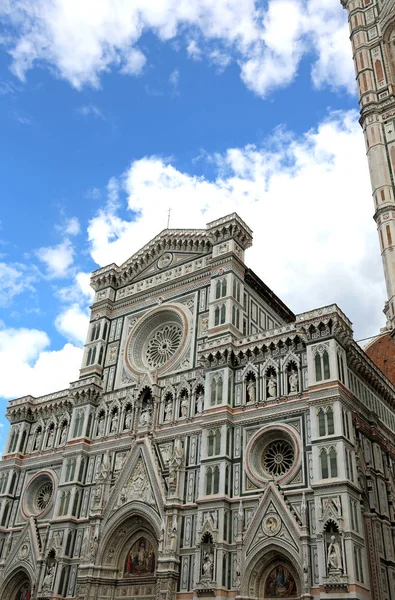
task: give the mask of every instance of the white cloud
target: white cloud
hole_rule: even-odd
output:
[[[79,304],[74,303],[58,315],[55,321],[55,325],[59,332],[67,338],[70,341],[82,346],[85,343],[86,335],[89,323],[89,311],[82,309]]]
[[[254,247],[247,254],[246,261],[269,286],[297,312],[336,302],[356,324],[359,338],[374,334],[384,323],[381,312],[385,297],[379,248],[372,216],[373,210],[363,137],[358,124],[356,112],[330,114],[316,129],[296,138],[289,132],[279,130],[260,147],[251,146],[229,149],[225,154],[209,158],[216,166],[217,174],[210,180],[179,171],[175,166],[156,157],[149,157],[133,162],[124,177],[128,198],[128,207],[133,213],[133,222],[119,218],[112,202],[90,221],[88,231],[93,259],[101,266],[113,262],[122,263],[166,226],[168,207],[172,207],[171,228],[189,228],[204,227],[207,222],[235,211],[254,229]]]
[[[36,251],[37,257],[46,265],[48,278],[60,278],[65,277],[68,273],[70,268],[74,261],[74,249],[71,243],[67,238],[61,243],[52,247],[42,247]]]
[[[12,67],[15,74],[23,81],[27,71],[37,64],[46,65],[77,88],[87,85],[99,86],[101,74],[117,68],[121,73],[140,74],[147,59],[137,46],[143,33],[150,30],[163,42],[177,38],[177,45],[184,44],[189,56],[196,60],[205,55],[223,69],[231,60],[239,62],[243,81],[255,92],[264,96],[277,87],[287,85],[295,77],[302,56],[308,55],[313,62],[313,77],[316,85],[344,86],[353,90],[351,48],[347,43],[346,16],[338,1],[330,0],[269,0],[266,8],[257,0],[159,0],[126,2],[122,0],[53,0],[49,2],[45,0],[16,0],[0,4],[0,14],[11,33],[3,40],[12,58]]]
[[[169,77],[169,81],[172,87],[173,87],[173,91],[176,92],[178,91],[179,82],[180,78],[180,73],[178,69],[174,69],[171,73]]]
[[[83,116],[92,116],[105,120],[105,118],[101,110],[96,105],[92,104],[87,104],[89,105],[83,105],[77,108],[77,111]]]
[[[79,234],[81,229],[79,221],[77,217],[72,217],[67,220],[65,224],[64,229],[65,234],[74,236]]]
[[[9,328],[0,330],[0,360],[2,367],[2,375],[0,379],[0,397],[7,398],[16,398],[27,394],[38,396],[68,387],[70,381],[77,380],[82,357],[82,350],[70,344],[66,344],[61,350],[47,351],[50,341],[45,332],[34,329],[13,329]]]
[[[34,274],[28,270],[26,266],[20,263],[8,264],[4,262],[0,262],[0,306],[5,306],[9,304],[14,297],[26,291],[34,291],[33,283],[36,278]]]

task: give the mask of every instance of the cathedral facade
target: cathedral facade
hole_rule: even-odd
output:
[[[296,315],[245,264],[244,253],[252,244],[252,231],[235,213],[195,230],[165,230],[119,267],[113,264],[94,272],[91,280],[95,295],[79,379],[64,390],[38,398],[28,396],[8,402],[7,414],[11,427],[0,469],[0,600],[72,599],[77,600],[165,600],[207,598],[248,600],[310,598],[384,600],[395,599],[394,512],[395,436],[394,387],[354,341],[351,322],[335,304]]]

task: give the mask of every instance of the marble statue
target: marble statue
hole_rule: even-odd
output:
[[[342,570],[342,562],[340,546],[338,542],[337,543],[336,538],[333,534],[330,539],[331,539],[328,549],[328,554],[327,563],[328,571],[335,570]]]

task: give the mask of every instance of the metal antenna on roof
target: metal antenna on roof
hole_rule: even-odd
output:
[[[170,221],[171,208],[169,208],[168,211],[167,229],[169,229]]]

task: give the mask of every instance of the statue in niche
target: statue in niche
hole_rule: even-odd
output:
[[[118,419],[119,421],[118,411],[114,411],[111,422],[110,432],[112,433],[116,433],[118,428]]]
[[[277,383],[275,378],[273,374],[271,374],[267,382],[267,397],[270,398],[274,398],[276,397],[277,389]]]
[[[295,369],[292,369],[292,370],[289,376],[289,387],[290,393],[293,393],[298,391],[298,375]]]
[[[132,421],[132,410],[129,408],[126,413],[125,420],[125,427],[123,427],[127,430],[129,430],[131,429]]]
[[[97,433],[98,437],[103,437],[105,432],[105,418],[103,413],[99,415],[98,427],[98,431]]]
[[[173,402],[171,397],[169,397],[165,404],[164,415],[164,421],[166,422],[170,422],[172,418],[173,406]]]
[[[172,488],[177,486],[177,473],[182,463],[184,453],[181,441],[180,439],[175,439],[172,454],[169,460],[169,484]]]
[[[54,540],[54,544],[56,548],[60,548],[63,540],[63,532],[59,531],[55,531],[53,539]]]
[[[42,434],[41,428],[37,430],[35,440],[34,446],[33,450],[36,450],[40,449],[41,446]]]
[[[54,439],[54,428],[51,428],[49,431],[47,441],[47,447],[52,447]]]
[[[203,390],[200,390],[198,393],[196,403],[196,412],[197,414],[201,414],[203,412],[204,400],[204,394]]]
[[[60,441],[60,445],[64,445],[66,443],[67,435],[67,425],[64,425],[61,430]]]
[[[204,554],[203,558],[202,573],[203,577],[212,580],[213,571],[214,563],[214,556],[212,552],[213,551],[209,551]]]
[[[82,542],[81,551],[81,557],[86,560],[88,548],[89,542],[89,536],[88,531],[86,531]]]
[[[256,399],[256,384],[255,379],[251,377],[247,383],[246,389],[247,393],[247,403],[255,403]]]
[[[55,564],[54,562],[50,562],[47,566],[45,574],[42,585],[42,589],[45,590],[51,591],[53,586],[54,574],[55,568]]]
[[[140,427],[149,427],[151,423],[152,417],[151,411],[150,407],[147,407],[142,410],[140,417],[139,423]]]
[[[328,547],[327,564],[328,572],[333,571],[337,571],[342,570],[342,562],[341,551],[340,546],[336,539],[336,535],[331,535],[330,539],[330,543]]]
[[[91,562],[95,563],[95,560],[98,548],[98,537],[95,533],[91,541],[90,546],[90,556]]]
[[[188,398],[186,394],[183,397],[182,395],[180,407],[181,409],[181,416],[182,418],[186,418],[188,415]]]

